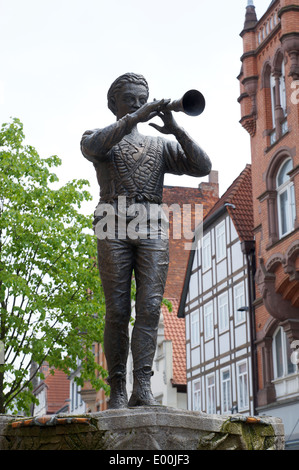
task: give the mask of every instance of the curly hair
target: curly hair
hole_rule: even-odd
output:
[[[148,84],[146,80],[142,75],[133,73],[126,73],[117,78],[112,84],[109,89],[107,94],[108,104],[108,108],[114,113],[112,114],[116,114],[115,109],[114,103],[115,95],[122,87],[124,84],[128,83],[132,83],[140,85],[142,85],[146,88],[147,92],[147,95],[149,95],[149,88]]]

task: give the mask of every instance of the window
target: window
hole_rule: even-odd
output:
[[[278,49],[273,60],[273,64],[267,63],[264,68],[262,76],[262,87],[264,88],[265,114],[266,119],[265,124],[265,128],[267,129],[269,138],[268,145],[272,145],[284,135],[288,130],[287,111],[286,87],[284,57],[282,50]]]
[[[225,226],[225,221],[222,222],[216,226],[216,260],[219,261],[223,259],[226,255],[226,247]]]
[[[213,375],[209,375],[207,378],[207,412],[208,414],[212,414],[216,413],[215,386],[215,378],[214,373]]]
[[[266,184],[267,190],[266,195],[268,215],[268,233],[269,235],[268,246],[270,246],[278,241],[282,237],[294,230],[296,217],[296,205],[294,184],[291,180],[289,174],[293,167],[293,163],[292,156],[288,150],[283,148],[278,150],[272,158],[268,167],[266,177]]]
[[[222,412],[225,413],[230,412],[231,408],[232,408],[231,395],[231,382],[230,371],[231,370],[227,369],[222,371],[221,376],[221,388],[222,394],[221,398],[222,404]]]
[[[212,338],[213,336],[213,306],[212,302],[210,302],[204,305],[204,327],[205,339],[207,340]]]
[[[278,224],[279,222],[279,233],[280,237],[281,237],[289,233],[294,229],[294,225],[296,214],[295,205],[295,201],[294,184],[290,180],[288,173],[292,170],[292,160],[288,158],[281,166],[278,172],[276,180],[277,194]]]
[[[296,365],[291,362],[291,356],[292,352],[291,350],[289,341],[282,327],[279,327],[274,335],[273,340],[273,354],[274,376],[275,378],[279,378],[296,372]]]
[[[245,311],[239,311],[240,308],[245,306],[244,284],[243,282],[242,282],[234,287],[234,302],[235,316],[236,324],[242,323],[245,319]]]
[[[219,332],[222,332],[228,329],[229,324],[228,303],[228,296],[227,292],[226,292],[218,296],[218,306],[219,320],[218,318],[219,324]]]
[[[199,312],[197,311],[191,313],[191,347],[197,346],[199,343]]]
[[[196,411],[201,411],[201,394],[200,379],[199,379],[193,382],[193,410]]]
[[[247,409],[249,405],[248,381],[248,379],[247,362],[243,362],[243,363],[238,364],[237,369],[238,391],[238,398],[239,396],[238,405],[238,409],[241,410]]]
[[[272,128],[275,128],[275,79],[273,75],[271,75],[270,79],[271,97],[271,101],[272,119]]]
[[[284,61],[282,61],[281,70],[281,75],[279,84],[280,92],[280,103],[283,111],[283,115],[286,116],[286,94],[285,75],[285,68]]]
[[[70,405],[71,411],[73,411],[83,404],[83,402],[82,397],[80,393],[81,389],[81,385],[80,387],[75,380],[72,380],[71,385],[71,396]]]
[[[209,233],[203,238],[202,253],[202,265],[203,271],[205,271],[211,267],[211,248],[210,233]]]

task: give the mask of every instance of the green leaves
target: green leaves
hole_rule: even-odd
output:
[[[30,389],[31,385],[30,367],[33,362],[39,366],[46,360],[52,366],[68,372],[76,367],[78,358],[82,361],[81,376],[99,387],[104,385],[101,376],[106,374],[95,362],[92,352],[92,343],[102,342],[104,309],[104,297],[96,265],[96,242],[91,230],[92,220],[79,212],[82,202],[92,199],[86,188],[88,181],[74,180],[57,189],[52,183],[57,182],[59,178],[49,170],[62,164],[57,155],[42,160],[32,145],[24,145],[23,125],[17,118],[3,125],[0,133],[0,331],[0,340],[5,343],[5,354],[4,373],[0,375],[0,413],[16,407],[28,409],[29,397],[34,400]]]

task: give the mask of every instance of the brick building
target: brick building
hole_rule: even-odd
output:
[[[242,68],[239,77],[241,93],[239,99],[241,110],[241,124],[250,134],[251,148],[254,215],[254,230],[256,250],[256,299],[253,306],[256,320],[256,343],[258,370],[257,406],[260,414],[269,414],[281,417],[284,421],[287,439],[293,443],[299,438],[299,385],[298,362],[293,352],[299,337],[299,208],[299,106],[298,102],[299,72],[299,0],[273,0],[262,17],[258,21],[252,0],[248,0],[244,26],[241,35],[243,42]]]

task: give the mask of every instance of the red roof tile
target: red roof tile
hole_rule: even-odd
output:
[[[173,374],[172,381],[173,385],[179,385],[186,384],[186,354],[185,331],[185,320],[177,317],[179,302],[177,299],[169,299],[172,304],[172,309],[171,313],[165,305],[162,306],[162,310],[164,326],[164,335],[166,340],[172,341],[173,361]]]
[[[49,414],[56,413],[60,409],[66,404],[66,400],[69,399],[70,393],[70,383],[66,374],[58,369],[55,369],[54,375],[48,374],[44,381],[47,387],[47,413]]]
[[[245,168],[216,203],[206,216],[204,220],[206,220],[220,208],[227,204],[227,210],[233,222],[241,241],[253,240],[254,237],[253,232],[253,209],[252,188],[251,169],[251,165],[247,164]]]

